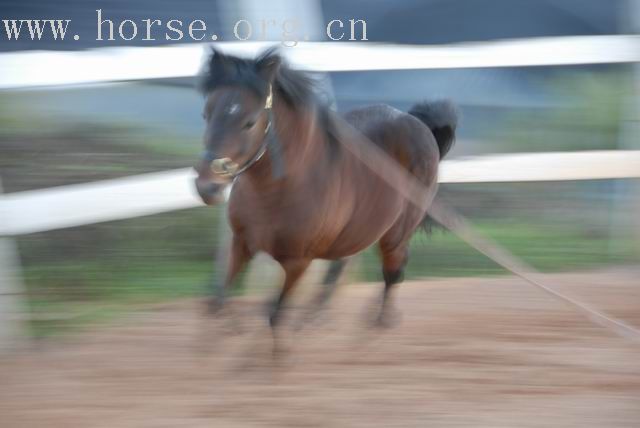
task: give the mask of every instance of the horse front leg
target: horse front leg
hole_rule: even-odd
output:
[[[213,292],[211,297],[209,298],[207,307],[210,314],[216,315],[224,308],[229,291],[234,284],[237,276],[251,259],[251,254],[241,236],[234,234],[231,240],[230,247],[228,251],[229,257],[226,264],[226,268],[220,269],[216,269],[216,273],[212,285]]]
[[[274,340],[274,355],[279,353],[280,347],[278,337],[278,331],[285,302],[288,296],[295,286],[310,264],[312,260],[300,258],[301,259],[288,259],[280,262],[281,265],[285,272],[285,279],[284,284],[278,296],[270,307],[269,318],[269,322],[271,327]]]
[[[240,237],[234,235],[229,243],[229,238],[220,248],[220,253],[226,256],[223,258],[218,256],[215,270],[211,284],[210,296],[207,298],[205,315],[210,315],[220,316],[225,305],[227,293],[234,283],[238,274],[250,259],[251,255],[243,241]],[[196,340],[196,350],[206,355],[212,350],[213,342],[217,328],[212,328],[211,321],[208,316],[204,316],[202,320]],[[228,314],[227,318],[228,326],[222,326],[222,333],[235,332],[239,332],[240,330],[238,323],[233,314]]]

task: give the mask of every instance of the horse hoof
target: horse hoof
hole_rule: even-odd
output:
[[[213,298],[207,300],[206,305],[206,311],[207,315],[214,316],[215,316],[219,315],[222,310],[224,306],[222,302],[219,299]]]
[[[392,328],[398,326],[401,322],[402,318],[402,314],[398,311],[392,310],[384,310],[378,315],[374,321],[373,326],[376,328],[387,329]]]
[[[328,320],[328,317],[325,311],[314,310],[306,313],[298,319],[294,327],[294,332],[299,332],[303,330],[314,329],[318,328],[325,324]]]
[[[222,332],[225,336],[229,336],[231,337],[244,335],[246,331],[242,323],[235,319],[229,319],[227,323],[222,327]]]
[[[277,365],[287,366],[286,362],[290,360],[293,354],[292,347],[292,343],[288,340],[282,337],[274,337],[271,350],[271,361]]]

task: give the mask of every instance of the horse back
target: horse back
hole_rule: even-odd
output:
[[[430,186],[435,184],[440,156],[436,140],[432,132],[425,124],[415,117],[385,104],[380,104],[352,110],[344,115],[345,120],[365,136],[374,144],[383,150],[426,186]]]

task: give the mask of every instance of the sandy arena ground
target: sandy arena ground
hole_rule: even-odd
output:
[[[148,308],[108,326],[98,328],[26,353],[0,359],[0,427],[13,427],[279,427],[640,427],[640,343],[620,338],[595,325],[576,312],[516,278],[500,278],[435,280],[405,283],[398,289],[396,306],[403,313],[402,322],[393,329],[377,332],[364,327],[363,315],[380,291],[380,284],[348,285],[341,290],[326,315],[327,320],[297,335],[288,334],[289,353],[276,364],[270,357],[270,336],[257,315],[262,313],[262,305],[248,299],[236,304],[247,332],[234,336],[220,337],[218,322],[208,322],[209,353],[196,346],[204,331],[198,303],[191,301]],[[548,275],[556,287],[640,328],[640,270],[627,270],[577,274]],[[294,308],[287,319],[290,323],[296,316]]]

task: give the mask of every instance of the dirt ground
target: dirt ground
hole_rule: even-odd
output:
[[[380,284],[356,284],[343,287],[320,323],[300,333],[285,336],[289,352],[276,362],[270,356],[271,338],[259,317],[264,309],[255,299],[238,301],[236,307],[246,332],[232,336],[220,336],[218,322],[203,323],[198,302],[181,302],[145,309],[115,323],[0,360],[0,427],[8,427],[322,427],[427,427],[640,427],[640,343],[612,335],[563,304],[513,277],[434,280],[404,283],[397,292],[396,307],[404,314],[398,326],[381,332],[366,328],[363,319],[380,291]],[[634,270],[547,276],[554,287],[640,328],[640,271]],[[196,346],[206,334],[210,350]],[[290,324],[296,315],[294,307],[287,318]]]

